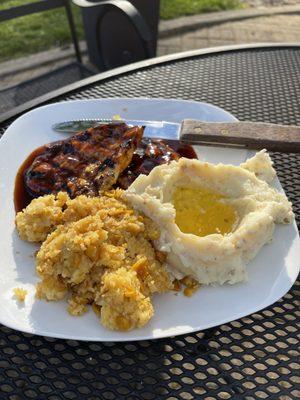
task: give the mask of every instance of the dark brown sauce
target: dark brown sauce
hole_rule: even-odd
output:
[[[24,175],[36,157],[38,156],[45,150],[46,146],[41,146],[33,151],[25,160],[20,167],[16,176],[15,182],[14,195],[14,204],[16,213],[23,210],[32,200],[33,198],[27,191],[24,182]],[[192,146],[177,141],[167,140],[163,140],[164,144],[165,143],[175,151],[182,157],[193,159],[197,159],[197,155],[195,151]],[[131,173],[136,167],[136,157],[134,156],[132,161],[129,166],[126,170],[126,173]],[[156,166],[153,164],[152,168]]]
[[[41,146],[33,151],[25,160],[20,167],[17,174],[15,179],[14,196],[14,205],[16,213],[23,210],[31,201],[34,197],[30,196],[26,190],[24,182],[24,175],[26,171],[32,163],[34,159],[44,151],[45,146]]]
[[[182,157],[188,158],[191,159],[196,159],[198,158],[196,153],[194,149],[191,145],[186,144],[182,142],[169,140],[164,140],[168,145]]]
[[[193,148],[189,145],[175,141],[156,139],[143,138],[136,150],[129,165],[119,176],[116,186],[126,190],[135,180],[140,174],[148,175],[152,170],[154,168],[160,165],[169,163],[182,157],[191,158],[198,158]]]

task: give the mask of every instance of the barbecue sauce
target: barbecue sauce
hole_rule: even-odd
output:
[[[117,187],[120,187],[125,190],[131,185],[140,174],[148,175],[154,167],[164,164],[168,164],[174,160],[177,160],[182,157],[191,158],[198,158],[193,148],[189,145],[176,141],[156,139],[143,138],[139,144],[135,152],[129,165],[120,175],[117,182]]]
[[[26,189],[24,181],[24,176],[27,170],[33,162],[35,158],[44,152],[47,146],[41,146],[33,151],[25,160],[20,167],[16,176],[15,182],[14,195],[14,204],[16,213],[23,210],[32,200],[34,197],[30,195]],[[184,157],[192,159],[197,159],[197,155],[193,147],[187,144],[181,143],[177,141],[165,140],[160,141],[165,143],[181,157]],[[139,153],[139,146],[134,154],[131,162],[126,169],[126,174],[133,176],[132,182],[136,177],[136,170],[139,165],[145,160],[145,156]],[[148,170],[143,173],[149,173],[154,167],[163,163],[164,162],[157,163],[153,157],[153,159],[149,158],[146,163],[146,169]]]
[[[188,158],[191,159],[196,159],[198,158],[196,153],[194,149],[191,145],[186,144],[182,142],[169,140],[164,140],[168,146],[169,146],[182,157]]]
[[[20,167],[18,171],[15,179],[14,196],[14,205],[16,213],[23,210],[32,200],[33,198],[27,191],[24,182],[24,176],[27,170],[33,162],[35,158],[41,154],[46,148],[46,146],[41,146],[33,151],[25,160]]]

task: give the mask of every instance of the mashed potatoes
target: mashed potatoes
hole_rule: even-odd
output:
[[[216,165],[196,160],[182,159],[154,168],[148,176],[140,175],[125,193],[125,197],[137,210],[141,211],[158,225],[161,234],[155,245],[159,250],[167,252],[167,260],[173,275],[190,275],[203,284],[220,283],[235,283],[246,279],[246,264],[255,257],[262,246],[272,239],[275,223],[290,223],[294,218],[291,205],[284,194],[278,192],[268,184],[276,176],[267,152],[262,151],[239,167],[220,164]]]
[[[159,232],[151,220],[138,214],[121,199],[122,191],[110,191],[97,199],[80,196],[72,200],[64,193],[42,197],[34,200],[23,212],[17,214],[16,225],[21,238],[30,241],[43,241],[36,258],[36,269],[41,279],[37,286],[37,298],[49,300],[59,300],[69,295],[69,312],[73,315],[79,315],[85,312],[88,304],[92,304],[94,311],[98,314],[103,325],[110,329],[119,330],[128,330],[145,325],[154,314],[150,296],[154,293],[167,291],[173,286],[164,265],[164,254],[156,250],[152,245],[152,240],[159,239]]]

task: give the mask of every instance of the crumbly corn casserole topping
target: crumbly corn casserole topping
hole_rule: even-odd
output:
[[[154,249],[152,241],[159,238],[159,231],[150,219],[139,214],[123,201],[121,190],[112,190],[99,197],[79,196],[72,200],[64,193],[41,197],[32,201],[28,207],[16,215],[16,225],[22,240],[43,242],[36,256],[36,270],[41,279],[37,286],[36,296],[41,299],[58,300],[68,296],[68,311],[73,315],[83,314],[87,309],[87,305],[91,304],[105,327],[115,330],[128,330],[144,326],[154,314],[151,298],[152,293],[162,293],[174,287],[164,266],[165,254]]]

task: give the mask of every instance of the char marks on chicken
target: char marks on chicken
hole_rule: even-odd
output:
[[[144,129],[143,127],[129,127],[124,123],[115,123],[98,126],[79,133],[69,138],[46,145],[40,155],[36,157],[31,165],[26,171],[24,177],[24,181],[27,192],[33,197],[43,196],[45,194],[56,193],[60,191],[66,191],[72,199],[81,194],[92,196],[97,196],[99,192],[107,189],[113,186],[117,181],[120,174],[127,168],[131,161],[134,153],[142,137]]]

